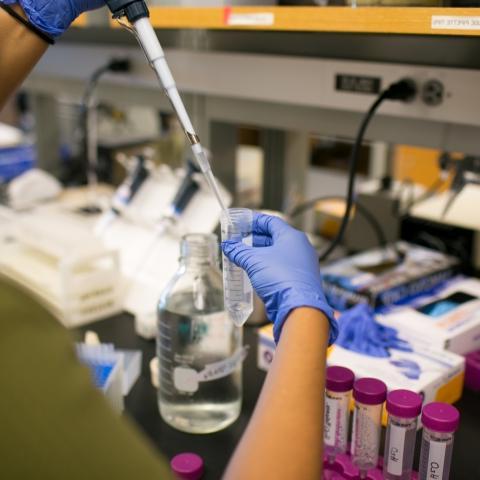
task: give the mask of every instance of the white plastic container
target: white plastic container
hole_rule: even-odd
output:
[[[3,245],[0,254],[0,268],[2,273],[26,288],[41,300],[66,327],[76,327],[118,313],[121,309],[120,302],[121,280],[118,253],[105,248],[102,243],[69,219],[66,215],[35,214],[26,216],[15,222],[12,233],[15,242]]]

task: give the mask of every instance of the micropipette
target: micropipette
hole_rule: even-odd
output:
[[[98,235],[102,235],[112,222],[117,218],[122,215],[127,206],[130,204],[140,189],[144,184],[149,175],[149,172],[145,164],[147,159],[142,155],[135,156],[135,165],[128,174],[125,180],[117,190],[112,200],[112,204],[110,208],[100,219],[95,228],[95,233]]]
[[[105,0],[108,6],[116,20],[125,28],[134,34],[144,52],[149,63],[154,70],[173,108],[189,142],[195,158],[208,184],[212,190],[225,216],[229,218],[227,210],[214,177],[209,161],[192,124],[183,102],[180,96],[174,79],[156,34],[149,19],[149,10],[144,0]],[[129,23],[124,22],[123,17],[127,19]]]
[[[155,232],[151,241],[145,250],[143,255],[134,270],[136,272],[141,271],[151,256],[159,238],[167,232],[171,231],[175,226],[178,220],[181,215],[189,205],[191,201],[200,188],[195,176],[199,171],[192,161],[189,160],[186,165],[184,178],[179,187],[173,199],[160,219],[155,226]]]

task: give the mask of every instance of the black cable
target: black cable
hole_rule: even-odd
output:
[[[81,105],[83,111],[87,110],[91,101],[94,92],[97,86],[100,79],[103,75],[109,71],[109,65],[104,65],[93,72],[89,79],[85,90],[82,98]]]
[[[91,98],[95,90],[100,79],[104,74],[109,72],[118,73],[126,73],[130,71],[131,65],[129,59],[112,59],[106,64],[94,71],[90,77],[83,95],[81,104],[84,110],[88,109]]]
[[[361,122],[350,157],[348,179],[347,198],[347,204],[345,213],[340,226],[339,230],[329,246],[320,255],[320,262],[325,261],[343,240],[347,226],[349,222],[352,209],[354,202],[354,193],[355,179],[360,151],[364,138],[365,134],[370,122],[377,110],[384,100],[397,100],[408,101],[412,100],[416,93],[416,86],[411,80],[405,79],[391,85],[381,93],[371,106]]]
[[[357,134],[350,158],[348,178],[347,197],[346,195],[347,203],[345,213],[340,226],[339,231],[328,247],[324,251],[320,253],[320,262],[325,261],[343,240],[347,226],[350,220],[351,213],[354,202],[354,193],[355,179],[360,150],[363,142],[364,136],[368,126],[376,111],[381,104],[386,98],[386,91],[381,94],[372,105],[362,121],[361,125]]]
[[[352,204],[357,208],[360,213],[370,225],[375,233],[380,247],[386,247],[388,243],[383,228],[373,214],[363,205],[356,201]],[[345,200],[345,197],[337,196],[323,196],[308,201],[294,208],[294,209],[289,216],[293,218],[303,213],[313,207],[319,202],[329,200]]]
[[[89,119],[89,110],[94,93],[102,76],[107,73],[128,73],[131,68],[131,62],[126,58],[113,58],[110,61],[93,72],[89,79],[81,101],[81,121],[83,128],[83,142],[85,154],[85,157],[89,157],[88,149],[89,137],[90,132],[88,127]],[[87,178],[90,174],[93,178],[97,176],[97,166],[88,164],[87,169]]]

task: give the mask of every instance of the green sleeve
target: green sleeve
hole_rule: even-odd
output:
[[[93,387],[88,370],[77,361],[69,333],[45,310],[19,289],[0,279],[0,478],[11,480],[97,480],[121,480],[125,479],[158,480],[170,479],[169,468],[133,425],[113,412],[100,392]]]

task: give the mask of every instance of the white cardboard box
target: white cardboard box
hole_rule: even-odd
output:
[[[383,324],[397,329],[405,339],[412,342],[434,346],[439,349],[445,349],[458,354],[466,354],[480,349],[480,281],[474,278],[456,277],[430,295],[424,295],[404,306],[392,307],[386,310],[384,314],[378,316],[377,319]]]
[[[354,371],[356,378],[369,377],[378,378],[386,383],[389,390],[400,389],[408,389],[421,394],[425,402],[438,401],[453,403],[461,397],[463,388],[465,361],[462,356],[422,344],[413,345],[414,352],[404,352],[396,350],[391,350],[391,358],[376,358],[353,352],[337,346],[330,347],[327,356],[327,364],[331,366],[335,365],[347,367]],[[268,325],[259,330],[259,338],[257,364],[261,370],[268,370],[274,356],[275,348],[272,325]]]

